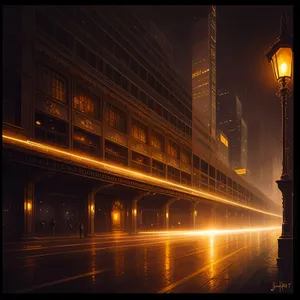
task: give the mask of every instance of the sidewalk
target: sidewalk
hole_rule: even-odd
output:
[[[264,294],[293,293],[294,287],[293,275],[293,271],[289,270],[290,271],[284,273],[278,269],[277,264],[277,253],[278,255],[277,245],[271,249],[267,256],[268,258],[265,262],[262,260],[256,262],[258,263],[252,262],[252,267],[250,267],[249,272],[246,276],[239,276],[231,285],[226,291],[226,293],[247,293],[251,294],[255,293]]]

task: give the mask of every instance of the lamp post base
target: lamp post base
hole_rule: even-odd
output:
[[[292,273],[293,261],[293,237],[289,236],[280,236],[278,239],[278,253],[277,264],[278,268],[282,269],[283,270],[290,270]]]

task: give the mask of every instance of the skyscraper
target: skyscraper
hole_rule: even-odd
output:
[[[247,168],[248,149],[248,140],[247,142],[248,136],[248,130],[247,125],[244,120],[245,119],[241,118],[241,165],[242,167]]]
[[[218,94],[217,105],[217,118],[218,128],[224,132],[228,138],[229,142],[229,163],[230,167],[234,170],[238,170],[241,172],[236,172],[240,175],[245,175],[247,172],[247,150],[248,146],[247,139],[247,126],[242,116],[242,106],[240,101],[237,95],[232,92],[228,91],[226,92],[221,92]]]
[[[193,31],[192,50],[192,88],[193,110],[193,143],[196,144],[200,133],[198,132],[196,127],[199,122],[203,123],[209,136],[214,140],[216,137],[216,6],[209,6],[207,17],[200,19],[196,24]]]

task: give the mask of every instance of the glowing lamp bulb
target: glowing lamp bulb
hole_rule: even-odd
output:
[[[30,211],[32,207],[31,203],[29,201],[27,204],[27,210],[29,210]]]
[[[280,66],[280,73],[286,73],[287,69],[287,64],[286,63],[282,63]]]

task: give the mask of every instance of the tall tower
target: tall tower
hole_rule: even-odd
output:
[[[193,31],[192,52],[192,89],[193,111],[193,122],[197,123],[202,122],[205,126],[210,137],[216,140],[216,6],[209,6],[207,17],[201,19],[196,23]],[[197,135],[196,130],[194,135]]]

